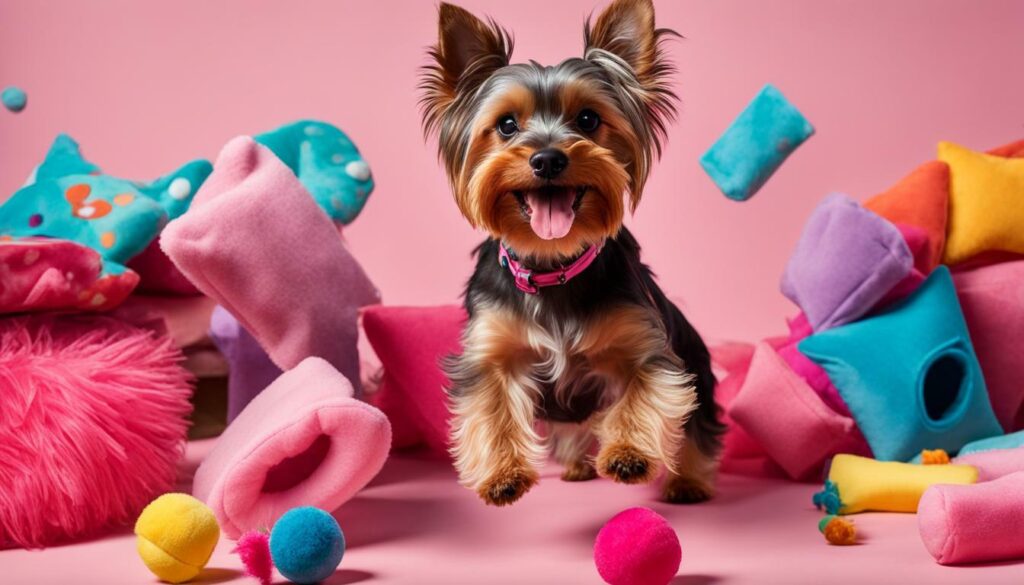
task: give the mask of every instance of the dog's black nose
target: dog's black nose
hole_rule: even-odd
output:
[[[559,149],[551,148],[546,148],[536,152],[531,156],[529,161],[535,176],[546,179],[553,179],[559,175],[569,164],[569,160],[566,154]]]

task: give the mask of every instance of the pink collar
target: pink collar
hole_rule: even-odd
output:
[[[513,257],[502,242],[499,246],[499,264],[510,271],[514,278],[518,289],[529,294],[538,294],[539,288],[564,284],[584,271],[596,258],[602,249],[604,244],[603,240],[600,244],[588,248],[582,255],[569,265],[550,272],[535,272],[525,267]]]

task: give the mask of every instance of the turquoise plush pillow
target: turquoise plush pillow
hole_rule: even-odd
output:
[[[97,166],[82,157],[78,144],[69,136],[62,134],[57,137],[43,162],[38,166],[28,184],[16,192],[0,208],[0,237],[26,237],[37,236],[64,239],[82,244],[98,252],[104,262],[103,274],[122,274],[127,261],[147,247],[167,222],[186,211],[193,195],[212,170],[212,165],[206,160],[192,161],[176,171],[149,183],[137,182],[102,174]]]
[[[267,147],[293,171],[318,204],[333,221],[348,224],[356,218],[363,208],[374,187],[374,183],[369,167],[352,141],[338,128],[327,123],[314,120],[301,120],[255,136],[255,140]]]
[[[988,438],[972,442],[963,446],[958,455],[964,455],[995,450],[1011,449],[1020,447],[1024,447],[1024,431],[1017,432]]]
[[[847,404],[877,459],[907,461],[925,449],[942,449],[954,454],[968,442],[1003,434],[990,405],[987,391],[948,269],[941,265],[912,295],[878,315],[811,335],[799,344],[799,350],[824,368]]]

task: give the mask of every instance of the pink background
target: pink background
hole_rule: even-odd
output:
[[[663,285],[710,338],[752,338],[779,332],[792,308],[777,291],[779,277],[808,212],[828,191],[841,190],[861,199],[883,189],[933,154],[937,140],[950,139],[981,150],[1024,136],[1024,77],[1021,72],[1024,4],[1018,0],[791,1],[659,1],[658,25],[672,27],[687,37],[670,48],[681,69],[675,85],[683,100],[682,114],[637,215],[630,221]],[[0,195],[17,189],[58,132],[70,132],[108,173],[139,178],[156,176],[193,157],[211,157],[233,135],[258,132],[301,117],[321,118],[341,126],[361,147],[379,184],[367,208],[348,232],[356,252],[391,304],[453,303],[470,271],[469,251],[479,238],[457,214],[432,150],[421,138],[414,86],[424,47],[435,39],[434,1],[374,1],[258,2],[239,0],[157,2],[54,0],[0,0],[0,86],[15,84],[29,92],[29,107],[18,116],[0,110]],[[751,202],[739,204],[724,199],[699,167],[697,158],[765,82],[773,82],[810,118],[818,131]],[[489,14],[516,33],[517,58],[551,62],[580,54],[582,19],[600,4],[595,0],[465,0],[462,4],[479,14]]]

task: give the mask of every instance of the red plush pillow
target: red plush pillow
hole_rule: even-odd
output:
[[[988,154],[1009,158],[1024,158],[1024,140],[1019,140],[987,151]]]
[[[155,239],[144,250],[128,262],[128,267],[135,271],[139,276],[140,280],[138,288],[140,292],[164,295],[189,296],[194,296],[202,294],[181,272],[160,247],[159,239]]]
[[[97,251],[72,241],[46,238],[29,238],[15,239],[0,235],[0,314],[69,309],[89,311],[103,311],[112,309],[121,303],[137,285],[139,277],[129,269],[117,275],[103,273],[103,262]]]
[[[366,336],[381,362],[384,372],[384,377],[373,401],[388,417],[393,429],[395,447],[411,446],[423,442],[433,451],[446,454],[448,449],[449,423],[450,416],[445,392],[448,382],[439,365],[443,357],[461,352],[459,338],[466,319],[465,311],[461,306],[412,307],[369,306],[362,311],[362,321]]]

